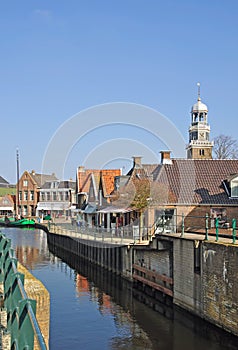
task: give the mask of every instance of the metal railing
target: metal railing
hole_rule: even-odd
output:
[[[170,233],[180,233],[180,236],[183,237],[185,233],[204,234],[206,240],[208,240],[209,236],[216,236],[215,240],[218,241],[220,237],[232,238],[232,243],[235,244],[237,237],[237,228],[238,230],[236,219],[229,219],[228,217],[222,218],[217,217],[215,218],[206,214],[205,216],[187,215],[182,214],[180,215],[172,215],[174,216],[164,214],[156,220],[154,224],[151,229],[151,235]]]
[[[236,234],[237,234],[236,219],[228,220],[228,218],[221,220],[221,218],[213,218],[207,214],[204,216],[168,214],[161,214],[156,220],[153,225],[140,227],[138,223],[134,223],[124,226],[105,228],[97,226],[90,227],[85,223],[80,225],[68,223],[48,223],[48,227],[49,231],[57,233],[66,233],[66,231],[72,235],[86,239],[92,239],[102,241],[109,241],[117,243],[125,243],[129,240],[135,243],[145,241],[149,241],[157,235],[179,233],[182,238],[185,233],[204,234],[204,238],[208,240],[210,235],[216,237],[215,241],[218,241],[220,237],[224,237],[231,238],[233,243],[235,244],[237,239]]]
[[[109,242],[117,244],[121,244],[131,242],[135,242],[146,238],[147,234],[148,228],[143,228],[143,234],[140,239],[139,232],[139,226],[135,225],[130,225],[118,227],[106,228],[101,227],[97,226],[90,227],[86,225],[80,225],[75,224],[73,225],[69,223],[56,223],[48,222],[48,231],[55,233],[68,234],[75,237],[84,239],[95,240],[105,242]]]
[[[35,349],[46,350],[47,348],[36,318],[36,301],[28,298],[24,288],[24,274],[17,272],[17,260],[14,256],[14,251],[11,247],[11,240],[6,238],[0,231],[0,283],[4,288],[3,303],[4,306],[1,310],[5,309],[7,314],[7,328],[5,331],[9,332],[11,336],[11,349],[29,349],[27,350]]]

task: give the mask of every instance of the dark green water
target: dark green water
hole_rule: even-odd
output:
[[[164,305],[157,304],[158,312],[138,301],[141,295],[133,293],[130,284],[88,264],[72,256],[65,256],[62,252],[54,253],[54,249],[48,247],[46,233],[38,230],[30,230],[3,228],[1,231],[12,240],[12,245],[15,250],[18,260],[30,270],[36,277],[42,281],[50,293],[51,300],[50,345],[50,350],[66,350],[77,349],[81,350],[126,349],[191,350],[215,350],[238,349],[238,340],[204,322],[200,321],[181,311]],[[152,305],[151,300],[146,300],[146,302]]]

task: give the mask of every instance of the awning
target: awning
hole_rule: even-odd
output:
[[[13,207],[7,206],[2,206],[4,207],[0,207],[0,210],[2,211],[6,210],[4,211],[12,211],[15,209]]]
[[[73,211],[76,209],[76,205],[71,205],[69,209]]]
[[[92,214],[97,212],[97,207],[90,204],[89,203],[83,212],[86,214]]]
[[[125,213],[133,211],[133,209],[131,208],[123,208],[111,206],[107,206],[109,207],[106,207],[98,211],[100,213]]]

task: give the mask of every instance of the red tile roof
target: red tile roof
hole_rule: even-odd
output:
[[[110,195],[114,189],[114,177],[116,176],[120,176],[121,174],[121,170],[119,169],[104,169],[100,170],[96,169],[85,169],[83,170],[79,170],[77,180],[78,192],[89,192],[90,185],[93,178],[93,180],[97,191],[98,191],[100,183],[101,180],[101,182],[104,196]]]

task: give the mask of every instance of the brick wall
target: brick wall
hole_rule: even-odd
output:
[[[176,208],[177,212],[177,226],[180,227],[180,231],[181,229],[181,222],[182,214],[184,214],[184,220],[185,230],[189,231],[187,230],[195,231],[200,228],[200,229],[204,229],[204,233],[205,231],[205,218],[207,213],[210,218],[211,210],[213,208],[222,208],[222,206],[216,205],[204,205],[202,206],[181,206]],[[224,206],[225,210],[226,208],[227,218],[231,228],[232,224],[232,218],[236,219],[237,223],[237,227],[238,225],[238,208],[236,207],[232,207]],[[209,219],[209,226],[211,224]]]

